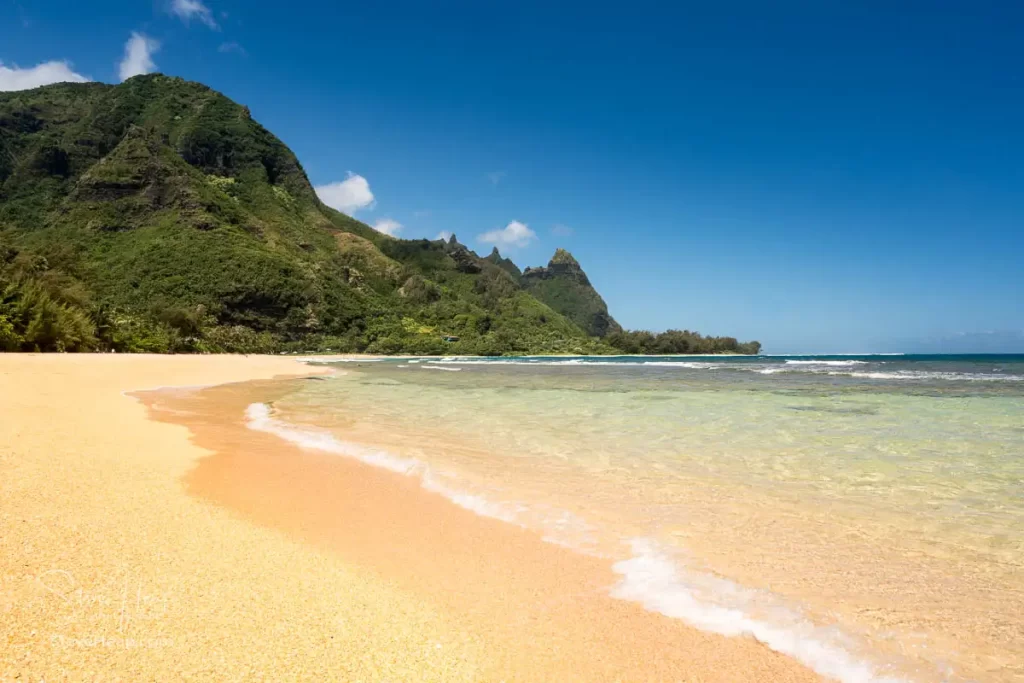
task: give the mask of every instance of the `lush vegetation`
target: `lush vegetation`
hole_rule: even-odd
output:
[[[592,336],[602,337],[622,329],[609,313],[606,302],[593,287],[577,260],[566,250],[558,248],[546,268],[527,268],[522,277],[522,281],[527,290],[537,298],[564,315]]]
[[[396,240],[321,204],[293,152],[250,117],[248,109],[199,84],[159,75],[135,77],[120,85],[60,84],[23,92],[0,93],[0,349],[53,351],[112,350],[127,352],[351,352],[439,354],[614,353],[620,329],[572,256],[560,252],[547,268],[524,273],[496,251],[483,259],[456,241]]]
[[[34,350],[57,351],[89,350],[97,347],[96,328],[87,311],[76,299],[81,293],[72,287],[64,288],[61,277],[55,278],[46,266],[45,259],[20,258],[17,251],[0,242],[0,351]]]
[[[742,343],[731,337],[712,337],[689,331],[669,330],[661,333],[653,333],[645,331],[617,331],[609,334],[604,340],[619,351],[628,354],[657,355],[698,354],[748,354],[755,355],[760,352],[761,344],[756,341]]]

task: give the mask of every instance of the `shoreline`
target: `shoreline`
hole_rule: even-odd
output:
[[[87,672],[113,677],[238,678],[258,675],[305,679],[333,677],[458,680],[631,680],[670,677],[683,680],[819,681],[803,666],[751,639],[717,637],[605,595],[614,578],[609,565],[547,543],[520,528],[477,516],[391,472],[300,449],[245,428],[234,400],[250,401],[255,380],[273,393],[283,387],[281,376],[310,376],[323,371],[289,357],[187,356],[14,356],[0,356],[0,380],[19,389],[0,396],[0,410],[16,419],[0,432],[0,519],[7,530],[0,551],[0,634],[7,643],[0,661],[0,676],[75,681]],[[123,394],[138,386],[216,385],[193,393],[209,398],[218,410],[173,414],[167,392],[151,393],[174,424],[155,420],[144,405]]]

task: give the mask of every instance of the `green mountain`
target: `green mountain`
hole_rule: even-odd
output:
[[[502,257],[497,247],[494,247],[490,255],[485,259],[501,268],[518,280],[521,277],[522,273],[517,265],[510,259]]]
[[[249,109],[202,85],[160,75],[135,77],[120,85],[59,84],[22,92],[0,93],[0,349],[112,349],[124,351],[242,351],[313,350],[434,353],[597,352],[608,349],[520,286],[514,263],[481,258],[456,241],[395,240],[322,204],[293,152],[250,117]]]
[[[621,332],[622,328],[610,315],[605,301],[593,287],[577,260],[566,250],[558,248],[547,267],[527,268],[521,277],[524,287],[538,299],[565,316],[592,336],[603,337],[615,332]]]
[[[121,84],[58,84],[27,91],[0,93],[0,350],[99,350],[167,352],[349,352],[438,354],[609,353],[621,348],[649,352],[709,345],[725,353],[739,348],[734,338],[706,339],[689,332],[658,335],[622,332],[576,261],[560,249],[547,267],[523,272],[496,249],[484,259],[456,240],[398,240],[322,204],[293,152],[251,117],[249,109],[202,85],[160,75],[134,77]]]

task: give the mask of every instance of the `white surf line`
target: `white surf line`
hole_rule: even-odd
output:
[[[675,563],[649,539],[631,540],[633,556],[615,563],[612,569],[623,577],[610,591],[610,597],[639,603],[647,610],[682,620],[698,629],[731,637],[750,636],[777,652],[791,657],[823,676],[845,683],[909,683],[904,680],[877,673],[871,664],[859,660],[841,646],[830,643],[830,636],[837,637],[837,629],[817,626],[792,614],[793,624],[778,625],[755,619],[738,607],[724,606],[698,598],[695,583],[699,583],[721,595],[741,595],[755,592],[730,581],[709,575],[695,574],[688,581],[681,576]],[[247,426],[254,430],[272,434],[301,447],[330,452],[403,475],[418,478],[424,489],[441,495],[453,503],[478,515],[495,519],[527,529],[520,516],[527,508],[494,502],[482,496],[453,489],[433,474],[427,464],[416,459],[397,456],[384,450],[341,441],[329,433],[300,428],[273,417],[271,405],[255,402],[246,409]],[[548,534],[543,540],[581,552],[587,551]]]

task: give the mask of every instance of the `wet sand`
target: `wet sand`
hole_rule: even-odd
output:
[[[248,403],[272,399],[286,387],[280,382],[256,382],[189,392],[146,393],[152,411],[122,391],[156,386],[210,384],[317,372],[287,359],[250,357],[0,356],[0,661],[0,680],[278,680],[546,680],[811,681],[817,676],[752,639],[714,636],[606,595],[617,579],[608,562],[546,543],[529,531],[469,513],[401,476],[330,455],[298,449],[270,435],[246,429],[241,418]]]

